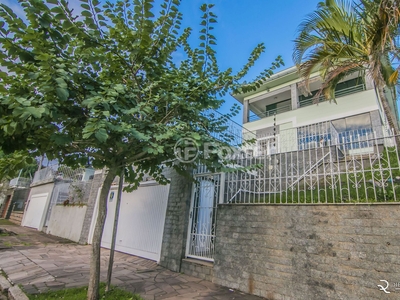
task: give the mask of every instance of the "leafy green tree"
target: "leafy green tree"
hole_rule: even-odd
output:
[[[254,89],[282,63],[280,57],[252,83],[242,87],[239,83],[264,50],[264,45],[260,44],[253,51],[248,61],[237,74],[233,74],[231,69],[219,70],[215,51],[216,39],[211,33],[217,16],[212,12],[213,5],[201,5],[202,15],[198,47],[193,48],[188,42],[192,29],[181,27],[182,15],[179,11],[180,0],[163,0],[159,11],[154,12],[152,0],[140,0],[108,2],[103,6],[98,0],[82,0],[82,11],[79,16],[74,15],[66,0],[23,0],[19,1],[25,12],[24,19],[18,16],[4,4],[0,4],[0,65],[8,70],[0,73],[0,147],[6,153],[29,151],[33,156],[45,153],[49,159],[57,159],[63,164],[73,167],[86,164],[89,157],[94,168],[107,169],[100,195],[98,216],[93,239],[88,299],[99,299],[100,242],[106,215],[107,196],[112,182],[116,175],[123,172],[132,189],[137,188],[143,176],[147,173],[161,183],[168,182],[162,173],[164,166],[173,168],[182,173],[190,166],[179,163],[175,158],[174,146],[181,138],[190,137],[200,144],[214,141],[212,133],[217,132],[227,145],[232,138],[229,134],[225,134],[224,119],[238,112],[238,107],[233,107],[230,114],[214,119],[207,118],[206,110],[219,108],[223,102],[222,97],[230,90],[245,92]],[[199,158],[211,169],[222,168],[222,161]],[[177,61],[174,56],[178,51],[185,56],[182,61]]]
[[[34,174],[38,167],[38,166],[34,158],[31,157],[27,151],[16,151],[12,153],[8,154],[4,154],[0,148],[0,181],[9,180],[18,176],[29,178]]]
[[[399,0],[363,0],[351,3],[346,1],[326,0],[319,3],[317,9],[307,17],[299,27],[299,33],[295,41],[295,47],[293,58],[301,74],[308,80],[313,72],[318,68],[324,81],[317,97],[322,94],[329,100],[334,99],[334,93],[337,83],[346,76],[356,71],[365,72],[374,82],[382,100],[382,104],[390,126],[399,134],[397,118],[391,110],[383,89],[384,85],[392,87],[397,83],[400,58],[398,45],[399,33]]]

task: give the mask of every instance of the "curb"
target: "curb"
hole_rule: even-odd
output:
[[[5,277],[1,275],[0,276],[0,292],[1,290],[4,294],[8,294],[8,298],[11,300],[29,300],[29,299],[23,291],[17,286],[13,286],[11,282]]]
[[[29,299],[23,291],[17,286],[12,286],[14,287],[9,288],[8,292],[8,296],[10,300],[29,300]]]

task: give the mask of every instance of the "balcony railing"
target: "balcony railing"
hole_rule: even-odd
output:
[[[243,134],[246,134],[246,139],[250,139],[255,138],[255,134],[245,129],[240,125],[227,117],[227,116],[223,115],[217,111],[213,110],[209,110],[204,112],[204,116],[211,120],[218,123],[220,127],[219,126],[220,131],[216,131],[210,130],[209,134],[217,140],[225,142],[234,147],[242,145],[243,141]]]
[[[254,121],[264,118],[272,116],[286,112],[291,111],[291,105],[289,104],[282,106],[275,109],[272,109],[260,114],[254,114],[254,113],[249,116],[249,121]]]
[[[365,90],[365,86],[364,84],[360,84],[355,86],[354,86],[336,91],[335,92],[335,98],[338,98],[355,93],[357,93]],[[317,98],[313,97],[308,99],[302,100],[299,101],[299,107],[303,107],[312,105],[316,103],[322,102],[326,100],[324,96],[321,96]]]

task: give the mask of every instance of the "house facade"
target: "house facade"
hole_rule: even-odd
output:
[[[89,196],[94,170],[82,168],[73,170],[71,168],[54,163],[37,171],[30,185],[30,191],[24,209],[21,225],[56,235],[58,231],[69,228],[71,224],[81,224],[76,229],[79,233],[73,234],[74,237],[77,236],[74,240],[78,241],[80,232],[85,215],[86,206]],[[57,207],[59,205],[67,204],[67,200],[73,205],[78,205],[79,209],[79,213],[75,212],[75,215],[81,218],[71,223],[66,217],[66,224],[60,223],[60,219]],[[71,238],[67,234],[65,238]],[[51,220],[56,218],[59,220]]]
[[[315,96],[322,84],[321,79],[317,73],[312,75],[307,87],[303,79],[299,77],[296,66],[275,74],[265,81],[263,85],[254,92],[233,96],[243,104],[243,125],[245,129],[244,134],[248,131],[257,135],[257,146],[251,154],[256,155],[270,154],[294,151],[330,145],[346,144],[347,153],[361,153],[372,149],[365,141],[371,138],[386,136],[391,134],[379,94],[375,91],[373,82],[369,78],[358,73],[354,73],[343,80],[337,85],[335,93],[336,101],[327,101],[321,96],[317,100]],[[385,93],[391,109],[398,120],[398,114],[395,91],[385,87]]]
[[[270,299],[380,299],[383,293],[376,288],[380,278],[388,278],[393,297],[396,286],[392,284],[400,274],[389,265],[382,266],[383,262],[399,263],[398,256],[391,258],[391,254],[399,250],[392,247],[395,236],[391,230],[398,227],[400,195],[400,159],[394,132],[389,126],[379,97],[372,82],[358,74],[353,74],[338,84],[336,91],[336,103],[314,98],[322,80],[316,74],[310,79],[310,93],[294,67],[276,74],[266,81],[256,92],[233,96],[243,104],[243,140],[256,138],[255,144],[243,146],[244,154],[235,162],[239,166],[259,165],[256,170],[240,170],[227,173],[211,173],[200,167],[194,172],[195,184],[180,178],[173,178],[169,195],[160,264],[170,269],[213,281],[218,284]],[[398,118],[395,91],[385,89],[390,108]]]

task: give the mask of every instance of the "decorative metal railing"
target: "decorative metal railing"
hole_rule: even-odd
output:
[[[349,132],[336,140],[328,139],[324,142],[308,143],[309,147],[299,147],[299,142],[305,137],[298,137],[297,142],[297,149],[289,151],[290,147],[286,147],[287,151],[274,154],[240,158],[235,162],[239,166],[258,166],[254,171],[234,171],[225,174],[225,182],[223,183],[224,195],[223,199],[224,203],[271,204],[319,204],[400,202],[400,161],[398,145],[400,136],[384,134],[383,129],[378,130],[361,130]],[[317,134],[317,141],[321,138]],[[290,144],[295,147],[296,143]]]
[[[216,226],[217,205],[222,193],[220,184],[221,182],[221,174],[198,174],[195,176],[196,182],[193,186],[190,213],[190,218],[186,251],[186,256],[204,260],[213,261],[215,252]]]

